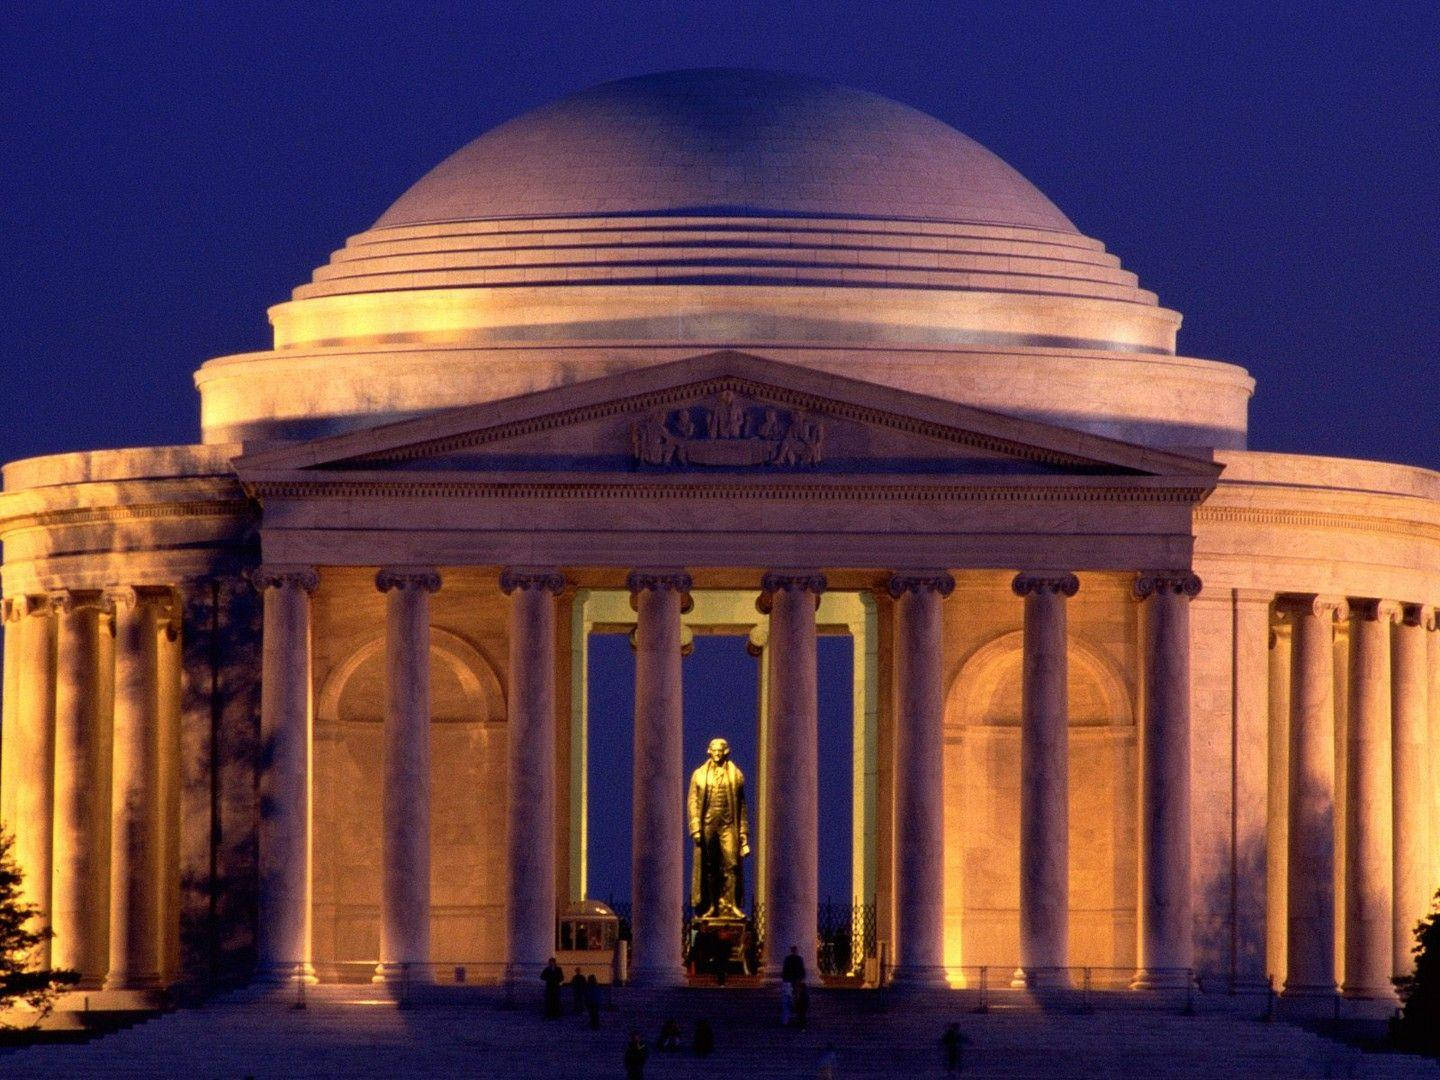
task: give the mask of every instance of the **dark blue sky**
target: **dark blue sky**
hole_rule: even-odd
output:
[[[927,3],[586,2],[514,0],[502,4],[11,3],[0,16],[0,199],[3,252],[0,460],[62,450],[193,441],[199,432],[191,373],[205,358],[267,345],[265,312],[435,163],[475,135],[522,110],[594,82],[653,70],[708,65],[773,67],[828,77],[886,94],[938,116],[983,142],[1036,183],[1088,234],[1105,241],[1165,304],[1185,313],[1181,351],[1244,364],[1260,381],[1252,412],[1253,447],[1383,458],[1440,468],[1436,266],[1440,248],[1440,9],[1433,1],[1369,3]]]
[[[1106,242],[1167,305],[1183,311],[1182,351],[1242,363],[1260,380],[1251,418],[1255,447],[1397,459],[1437,467],[1436,264],[1440,249],[1440,8],[1430,0],[1358,4],[1258,3],[879,4],[847,0],[817,5],[636,0],[623,4],[515,1],[494,4],[22,3],[0,15],[0,94],[5,274],[0,395],[12,418],[0,431],[0,461],[46,451],[195,439],[198,413],[189,375],[207,357],[266,345],[265,311],[432,165],[470,138],[514,113],[595,81],[663,68],[750,64],[818,74],[881,92],[940,116],[990,147],[1038,184],[1085,232]]]

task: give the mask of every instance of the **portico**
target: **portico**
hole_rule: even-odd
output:
[[[506,972],[537,968],[553,948],[556,902],[576,888],[571,824],[572,744],[555,722],[568,687],[557,654],[575,592],[629,594],[636,652],[634,971],[646,982],[680,978],[678,914],[683,906],[679,689],[683,614],[699,595],[750,595],[766,656],[762,891],[769,968],[795,944],[813,972],[817,893],[816,610],[835,588],[885,605],[894,709],[885,708],[889,759],[878,782],[893,810],[855,842],[872,850],[856,879],[874,882],[899,982],[946,984],[944,729],[947,661],[942,613],[956,576],[1009,569],[1027,608],[1022,644],[1026,674],[1022,769],[1033,781],[1021,809],[1021,978],[1063,980],[1066,965],[1066,601],[1081,586],[1071,570],[1132,577],[1148,630],[1146,742],[1169,787],[1135,792],[1147,833],[1138,978],[1186,977],[1186,845],[1183,794],[1188,703],[1184,601],[1199,588],[1185,560],[1189,509],[1213,484],[1214,466],[1178,455],[1145,452],[1090,436],[1065,446],[1066,433],[965,410],[909,416],[892,392],[879,409],[865,386],[826,378],[822,397],[812,374],[742,354],[710,354],[635,376],[537,394],[520,414],[512,404],[482,407],[240,459],[238,472],[266,509],[263,581],[303,608],[309,593],[290,578],[382,563],[376,581],[389,597],[384,650],[391,673],[385,728],[382,965],[427,963],[425,897],[404,891],[424,862],[421,822],[430,797],[422,756],[424,695],[412,689],[427,590],[458,580],[508,594],[506,824]],[[615,470],[654,401],[702,416],[717,403],[759,417],[803,409],[822,434],[825,458],[842,466],[829,476],[818,461],[765,466],[715,482],[692,467],[650,466],[646,445],[635,450],[637,464]],[[1147,471],[1145,499],[1097,500],[1093,528],[1104,543],[1087,543],[1075,495],[1109,490],[1113,473]],[[267,698],[266,731],[303,731],[313,722],[299,694]],[[308,848],[304,786],[291,785],[282,851]],[[860,456],[883,453],[885,473],[856,482]],[[269,650],[278,686],[298,655]],[[1047,535],[1049,513],[1065,504],[1070,532]],[[300,891],[262,893],[262,904],[301,905]],[[803,565],[788,522],[809,521]],[[943,541],[923,524],[937,514],[948,520]],[[347,528],[333,528],[335,499],[345,500]],[[576,442],[593,448],[589,462],[562,451]],[[308,641],[314,628],[265,635]],[[298,944],[289,964],[310,962],[310,950]],[[527,474],[507,467],[523,449]],[[630,557],[597,565],[608,550]],[[1117,535],[1116,514],[1134,530]],[[665,524],[683,514],[683,534]],[[1029,551],[1033,569],[1012,562]]]

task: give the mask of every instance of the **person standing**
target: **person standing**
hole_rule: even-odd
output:
[[[589,1025],[592,1030],[598,1030],[600,1026],[600,987],[596,976],[592,974],[586,978],[584,989],[584,1002],[588,1015]]]
[[[552,955],[543,970],[540,977],[544,987],[544,1016],[548,1019],[558,1019],[561,1014],[561,987],[564,981],[563,972]]]
[[[572,1010],[575,1016],[583,1015],[585,1007],[585,994],[586,980],[579,967],[577,967],[569,983],[572,994]]]
[[[714,1032],[708,1020],[702,1017],[696,1020],[694,1032],[692,1049],[695,1056],[702,1059],[706,1058],[713,1052],[715,1044]]]
[[[834,1080],[837,1058],[836,1048],[833,1043],[827,1044],[818,1061],[817,1080]]]
[[[648,1054],[648,1049],[637,1031],[632,1031],[624,1052],[623,1059],[627,1080],[643,1080],[644,1067]]]
[[[951,1022],[947,1027],[941,1038],[944,1055],[945,1069],[948,1074],[958,1074],[963,1066],[963,1049],[969,1040],[960,1030],[958,1023]]]

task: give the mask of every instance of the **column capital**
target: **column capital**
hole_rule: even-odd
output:
[[[955,585],[954,577],[944,570],[923,570],[921,571],[902,571],[892,574],[888,581],[887,590],[891,598],[898,599],[905,593],[918,594],[923,591],[937,593],[942,597],[948,597],[953,592]]]
[[[1289,616],[1311,615],[1317,617],[1329,617],[1335,621],[1342,621],[1349,618],[1349,606],[1345,597],[1320,594],[1280,594],[1276,600],[1276,613]]]
[[[1397,624],[1401,621],[1403,612],[1400,604],[1395,601],[1372,598],[1350,598],[1348,602],[1350,617],[1362,621],[1371,621]]]
[[[45,594],[24,594],[4,599],[3,617],[5,622],[18,622],[30,615],[48,615],[54,610],[54,601],[51,595]]]
[[[784,571],[768,571],[763,575],[761,583],[761,593],[756,602],[757,610],[764,614],[769,614],[771,610],[773,594],[778,591],[793,592],[810,592],[814,594],[817,608],[822,594],[829,584],[826,577],[822,572],[805,570],[786,570]]]
[[[693,599],[690,592],[693,587],[693,578],[687,571],[670,568],[651,568],[633,570],[627,575],[626,586],[630,593],[630,603],[632,610],[636,609],[637,594],[643,591],[675,591],[681,595],[681,608],[682,614],[693,609]]]
[[[319,586],[319,575],[314,567],[294,565],[264,564],[251,571],[249,575],[250,581],[256,589],[262,592],[267,589],[285,587],[302,589],[308,594],[312,594]]]
[[[1158,571],[1144,571],[1138,574],[1133,585],[1133,591],[1136,598],[1142,601],[1157,593],[1168,594],[1193,598],[1201,593],[1202,585],[1201,579],[1190,570],[1162,570]]]
[[[433,567],[419,567],[401,566],[399,567],[383,567],[377,573],[375,581],[377,589],[383,593],[395,589],[419,589],[429,593],[436,593],[441,587],[441,576]]]
[[[103,590],[95,589],[82,590],[64,588],[50,591],[49,598],[52,605],[61,613],[69,614],[87,610],[93,610],[103,613],[107,611],[109,606],[108,600]]]
[[[567,583],[562,573],[552,569],[541,568],[507,567],[502,572],[499,579],[501,591],[508,595],[516,590],[543,589],[559,596]]]
[[[1424,604],[1403,604],[1403,624],[1410,626],[1417,626],[1428,631],[1433,631],[1440,627],[1440,611],[1435,606]]]
[[[1069,571],[1022,571],[1016,575],[1011,584],[1013,592],[1018,596],[1047,593],[1069,597],[1075,596],[1079,589],[1078,577]]]

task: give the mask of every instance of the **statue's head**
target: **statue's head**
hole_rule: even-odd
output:
[[[728,758],[730,750],[728,742],[722,738],[715,738],[710,741],[707,748],[707,754],[710,760],[716,764],[723,764]]]

